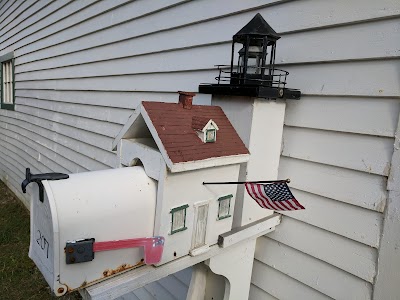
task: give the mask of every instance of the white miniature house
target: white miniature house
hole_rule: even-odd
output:
[[[195,256],[208,250],[209,246],[217,243],[219,234],[231,231],[237,186],[233,185],[208,186],[203,185],[203,181],[238,181],[240,164],[249,160],[249,152],[221,108],[217,106],[206,106],[192,105],[193,94],[181,92],[178,103],[142,102],[136,110],[115,140],[114,145],[118,150],[121,168],[142,164],[147,175],[157,181],[157,199],[154,232],[154,236],[163,236],[165,240],[164,252],[160,265],[188,254]]]

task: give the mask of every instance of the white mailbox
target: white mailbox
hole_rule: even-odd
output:
[[[157,185],[155,181],[147,176],[142,167],[131,167],[125,168],[68,175],[58,174],[49,174],[31,175],[27,169],[27,179],[23,184],[23,190],[29,182],[34,182],[31,203],[31,237],[29,255],[37,265],[56,295],[60,295],[77,288],[81,287],[119,272],[146,263],[157,263],[161,258],[164,239],[160,237],[153,237]]]

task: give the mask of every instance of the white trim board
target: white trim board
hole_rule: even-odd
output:
[[[114,277],[81,290],[79,290],[84,300],[98,300],[113,299],[126,294],[147,284],[194,265],[206,260],[217,255],[221,254],[228,249],[232,249],[229,245],[229,247],[222,248],[217,245],[211,246],[209,251],[194,257],[188,255],[158,267],[150,266],[144,266],[137,269],[131,270]],[[258,227],[262,223],[264,230],[262,231],[255,230],[252,236],[248,235],[246,239],[236,243],[238,246],[247,241],[258,237],[275,230],[275,227],[280,223],[281,217],[279,214],[275,213],[274,214],[256,222],[254,222],[253,226]],[[245,226],[247,230],[251,226]]]

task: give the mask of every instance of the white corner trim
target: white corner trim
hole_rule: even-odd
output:
[[[219,128],[215,122],[214,122],[211,118],[203,128],[202,130],[203,132],[208,129],[209,129],[210,125],[214,126],[216,130],[219,130]]]
[[[400,246],[400,195],[400,114],[396,131],[394,143],[394,150],[391,162],[391,167],[387,184],[388,196],[384,214],[383,228],[378,255],[377,273],[373,291],[373,299],[398,299],[400,292]]]
[[[112,144],[112,150],[115,151],[121,139],[125,138],[125,135],[127,131],[128,131],[135,121],[139,116],[142,109],[142,107],[141,102],[135,109],[135,110],[132,114],[128,119],[126,123],[117,135]]]
[[[193,161],[177,163],[170,166],[168,165],[169,168],[172,173],[182,172],[187,171],[200,169],[227,165],[238,164],[243,163],[248,161],[250,156],[249,154],[243,154],[239,155],[230,156],[211,158],[197,161]]]

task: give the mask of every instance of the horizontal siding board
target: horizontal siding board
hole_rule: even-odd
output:
[[[16,41],[21,40],[27,36],[57,21],[57,17],[54,17],[53,18],[53,13],[65,6],[72,3],[78,1],[64,0],[59,0],[57,1],[53,1],[47,6],[42,10],[37,13],[32,15],[23,22],[18,25],[7,33],[2,37],[2,41],[0,53],[1,54],[7,53],[8,51],[15,50],[15,45]],[[3,43],[6,41],[7,39],[7,43]]]
[[[134,291],[135,296],[141,300],[155,300],[157,299],[153,297],[152,294],[143,287],[144,288],[140,288]]]
[[[171,294],[156,281],[151,283],[150,283],[143,287],[156,299],[174,300],[178,299],[176,298]]]
[[[52,163],[45,162],[52,170],[57,172],[61,172],[61,170],[67,170],[67,173],[73,173],[85,171],[87,170],[82,167],[77,165],[64,157],[60,155],[56,152],[49,149],[37,141],[31,140],[32,136],[28,135],[23,131],[19,130],[15,131],[5,128],[0,123],[0,133],[5,136],[19,142],[14,144],[17,145],[25,152],[33,150],[38,152],[38,161],[41,161],[44,156],[52,162]]]
[[[41,11],[37,15],[38,20],[32,23],[22,31],[18,32],[18,34],[13,33],[13,31],[8,32],[3,38],[1,49],[11,46],[15,49],[43,38],[47,35],[55,32],[50,32],[55,28],[54,24],[69,26],[67,25],[73,14],[93,5],[97,2],[97,0],[77,1],[68,1],[60,0],[58,5],[53,6],[48,10]]]
[[[367,61],[332,63],[327,69],[326,64],[317,64],[293,66],[288,66],[287,70],[292,74],[288,80],[289,87],[300,87],[303,94],[330,95],[341,95],[378,96],[397,97],[400,92],[400,87],[397,83],[397,60],[382,60],[380,61]],[[102,77],[44,80],[19,81],[17,73],[16,78],[16,89],[46,89],[91,90],[147,91],[160,92],[173,92],[177,90],[197,91],[199,83],[212,81],[217,74],[216,70],[200,70],[196,71],[172,72],[114,76]],[[354,80],[357,78],[363,78],[363,80]],[[376,78],[382,79],[377,82]]]
[[[61,112],[65,114],[78,116],[108,122],[124,125],[133,111],[128,110],[119,108],[97,106],[93,105],[77,104],[76,103],[72,104],[68,103],[60,102],[52,100],[48,100],[29,98],[25,98],[16,97],[16,103],[27,106],[30,106],[41,109],[45,109],[58,112]]]
[[[288,101],[285,114],[285,124],[289,126],[302,127],[344,132],[348,132],[373,135],[379,136],[394,137],[400,111],[400,99],[375,98],[357,97],[336,97],[302,96],[301,101]]]
[[[254,260],[252,278],[252,283],[276,298],[284,300],[296,300],[300,299],[315,300],[326,300],[331,298],[304,284],[265,264],[257,260]]]
[[[175,103],[178,101],[178,95],[176,91],[164,93],[152,92],[135,92],[113,91],[84,91],[62,90],[41,90],[37,89],[33,90],[28,90],[20,89],[16,91],[16,97],[26,97],[70,103],[75,103],[100,106],[113,107],[132,109],[132,114],[134,109],[138,106],[140,102],[144,100],[149,101],[157,101]],[[205,94],[197,94],[193,99],[193,104],[198,104],[209,105],[211,102],[211,95]]]
[[[21,14],[31,6],[35,4],[38,0],[28,0],[30,1],[25,0],[21,0],[19,1],[15,1],[15,2],[18,6],[11,12],[4,17],[3,15],[0,19],[0,37],[4,31],[5,32],[4,28],[12,22],[16,22],[16,20],[20,14]]]
[[[68,78],[78,72],[83,78],[96,73],[96,67],[99,75],[128,74],[134,71],[138,73],[147,68],[149,72],[164,71],[168,68],[172,70],[181,70],[189,68],[210,68],[217,64],[230,64],[231,41],[216,40],[215,34],[211,35],[205,34],[211,30],[207,22],[173,30],[140,37],[136,39],[125,40],[117,44],[113,44],[37,61],[33,61],[17,66],[16,73],[30,72],[36,70],[47,70],[47,71],[33,73],[40,79],[45,77],[49,73],[47,69],[65,67],[52,72],[57,72],[53,76]],[[400,28],[400,24],[397,20],[385,20],[335,28],[326,28],[319,30],[284,35],[279,42],[276,60],[277,64],[299,63],[340,60],[346,60],[366,58],[393,57],[400,56]],[[337,43],[337,40],[358,35],[357,39],[349,38],[344,48],[342,43]],[[192,54],[200,58],[197,60],[191,60],[185,57]],[[360,49],[366,49],[362,52],[364,57],[360,57]],[[170,50],[183,47],[186,49],[172,51]],[[29,73],[19,79],[29,78]],[[204,31],[204,35],[199,35],[198,30]],[[207,46],[207,40],[215,44]],[[206,37],[200,41],[196,36]],[[157,54],[142,55],[156,51]],[[26,62],[18,58],[17,63]],[[173,59],[179,55],[180,60]],[[114,59],[125,56],[125,59]],[[73,65],[77,67],[64,68]],[[225,24],[218,24],[221,28]],[[220,23],[229,18],[224,18]],[[199,42],[203,43],[199,48]],[[194,36],[193,32],[198,32]]]
[[[372,293],[372,285],[367,283],[363,280],[315,258],[295,249],[275,241],[266,237],[258,240],[255,255],[256,259],[307,285],[334,299],[371,299]]]
[[[37,0],[38,1],[29,1],[26,3],[31,3],[32,5],[21,13],[18,17],[14,18],[8,25],[3,27],[0,31],[0,37],[2,37],[8,32],[17,26],[24,22],[25,22],[31,17],[36,14],[47,6],[51,4],[50,2]]]
[[[294,219],[299,220],[359,242],[378,249],[383,220],[383,214],[371,210],[363,209],[359,207],[340,202],[313,194],[305,192],[292,188],[292,191],[298,200],[305,206],[305,210],[293,212],[282,212],[282,214],[287,215]]]
[[[175,277],[188,287],[189,287],[192,275],[192,268],[190,267],[173,274],[174,278]]]
[[[20,186],[22,179],[16,178],[12,170],[11,170],[4,165],[2,161],[0,161],[0,169],[1,179],[12,191],[23,203],[28,209],[29,207],[30,200],[30,196],[28,193],[28,189],[26,194],[23,194],[20,189]]]
[[[122,127],[121,125],[82,117],[56,112],[49,110],[45,109],[26,106],[18,104],[17,108],[19,112],[26,115],[30,115],[56,123],[59,123],[77,128],[86,131],[91,132],[113,138],[118,134]]]
[[[42,152],[35,147],[33,143],[29,139],[27,143],[23,138],[21,139],[18,135],[13,132],[0,129],[1,135],[0,139],[4,145],[8,145],[11,149],[20,149],[21,157],[24,157],[30,164],[25,167],[34,167],[41,171],[41,173],[45,173],[54,171],[61,172],[71,172],[62,166],[57,162],[48,157]]]
[[[297,189],[333,199],[361,207],[380,212],[384,210],[387,197],[386,184],[386,178],[381,176],[356,171],[297,159],[285,157],[281,157],[279,169],[280,178],[291,178],[291,186]]]
[[[72,173],[81,172],[89,169],[76,163],[74,162],[80,160],[75,158],[76,156],[80,157],[82,154],[75,153],[71,150],[55,143],[49,139],[18,126],[7,124],[7,126],[0,124],[0,132],[15,138],[18,138],[21,142],[38,151],[59,164]]]
[[[272,233],[268,234],[268,238],[275,240],[316,258],[354,275],[368,282],[373,283],[376,272],[377,250],[371,247],[333,233],[294,219],[288,216],[284,216],[280,224]]]
[[[243,25],[243,20],[249,20],[254,16],[255,10],[232,15],[232,13],[251,8],[255,8],[263,4],[267,7],[257,9],[268,21],[271,25],[281,33],[318,28],[348,22],[385,17],[395,15],[400,10],[394,0],[390,0],[365,6],[361,0],[354,1],[354,7],[360,4],[363,9],[355,12],[348,9],[348,4],[344,1],[338,1],[334,4],[321,2],[307,1],[297,1],[280,3],[274,6],[274,1],[230,1],[226,0],[216,2],[210,0],[206,2],[193,1],[158,13],[150,17],[140,19],[91,34],[92,39],[88,39],[84,36],[68,42],[68,50],[62,45],[49,47],[47,53],[36,52],[19,58],[21,63],[47,58],[57,53],[73,52],[95,47],[161,31],[173,29],[190,24],[202,23],[196,27],[190,28],[190,32],[196,32],[191,38],[215,36],[211,42],[231,41],[232,34],[240,29]],[[195,15],[187,14],[186,11],[196,11]],[[181,18],[170,18],[171,15],[179,15]],[[147,45],[138,41],[134,47],[138,45]],[[184,45],[178,43],[177,47],[188,47]],[[295,22],[287,22],[287,19],[297,20]],[[203,23],[209,20],[214,23],[208,24]],[[202,28],[206,29],[206,34],[202,34]],[[17,56],[21,56],[24,52],[17,52]],[[166,42],[161,40],[158,44],[162,45]],[[178,40],[170,38],[171,42]],[[131,50],[133,47],[124,47]],[[385,6],[385,10],[379,9]],[[287,18],[281,18],[283,14]],[[145,50],[141,53],[150,52]],[[208,34],[213,31],[213,35]]]
[[[94,150],[95,148],[105,150],[100,153],[105,156],[101,161],[113,164],[114,153],[111,150],[112,138],[83,130],[81,130],[74,126],[67,126],[57,122],[49,123],[48,121],[29,114],[25,114],[18,112],[5,114],[0,111],[0,115],[4,115],[10,118],[8,122],[18,126],[23,126],[28,129],[29,129],[22,120],[28,121],[32,125],[44,136],[51,137],[55,140],[65,138],[72,145],[76,142],[81,143],[81,147],[87,147],[90,149]]]
[[[97,31],[107,28],[122,26],[119,24],[124,24],[129,20],[141,19],[151,13],[161,10],[167,10],[169,6],[173,6],[181,2],[185,2],[185,0],[171,0],[159,2],[158,1],[148,2],[145,6],[141,2],[126,0],[116,0],[112,1],[99,1],[90,6],[83,6],[81,10],[73,14],[66,18],[63,15],[63,20],[45,28],[36,34],[33,34],[26,38],[25,44],[20,43],[16,45],[19,49],[18,56],[62,43],[63,44],[80,36],[86,36]],[[133,31],[138,29],[131,28]]]
[[[186,299],[187,294],[188,290],[188,286],[187,286],[177,279],[172,275],[163,278],[157,281],[160,285],[172,295],[173,295],[175,299],[184,300]]]
[[[113,12],[98,17],[64,31],[51,39],[45,39],[21,49],[17,52],[17,56],[21,56],[27,53],[47,47],[57,51],[57,53],[65,53],[56,50],[60,48],[53,45],[68,41],[68,48],[70,52],[81,50],[83,45],[85,48],[96,47],[102,44],[109,43],[164,30],[186,25],[189,23],[195,23],[233,13],[245,9],[257,7],[280,1],[274,0],[263,1],[257,0],[245,1],[247,2],[222,0],[217,2],[211,1],[206,2],[169,0],[161,2],[150,2],[145,6],[140,3],[133,2],[126,8]],[[97,20],[105,17],[107,25],[110,19],[114,20],[110,15],[116,13],[114,26],[105,26]],[[21,63],[45,58],[45,56],[35,56],[21,59]],[[143,18],[138,18],[142,15],[148,14],[151,12],[155,12]],[[92,37],[82,44],[88,34]],[[196,14],[188,14],[187,11],[196,11]],[[171,18],[171,15],[181,16],[178,18]],[[60,44],[62,49],[66,46]],[[241,29],[239,24],[237,30]]]
[[[365,135],[345,133],[340,133],[332,131],[299,128],[297,127],[285,127],[283,133],[283,148],[282,155],[285,156],[351,169],[369,173],[387,176],[389,174],[391,157],[393,153],[393,138],[371,136]]]
[[[252,300],[278,300],[278,299],[269,294],[260,288],[253,284],[250,285],[249,298],[247,299]]]

